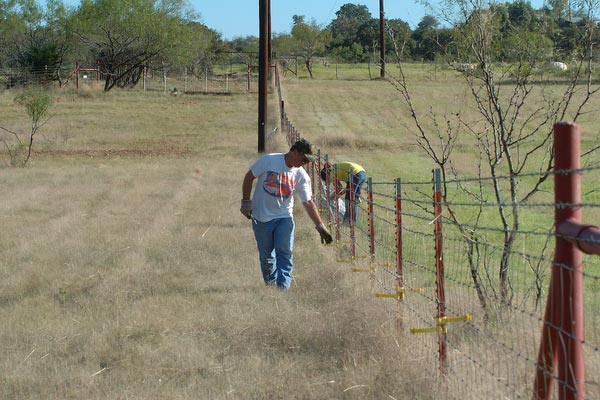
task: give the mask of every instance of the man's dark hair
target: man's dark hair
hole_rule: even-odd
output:
[[[305,139],[301,139],[297,141],[292,145],[290,150],[296,150],[306,155],[311,155],[312,153],[312,147],[313,147],[311,143]]]

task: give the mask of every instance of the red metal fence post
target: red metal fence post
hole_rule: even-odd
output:
[[[375,243],[374,210],[373,200],[372,183],[372,178],[368,176],[367,181],[367,231],[369,242],[369,268],[370,272],[369,276],[372,284],[375,280],[376,269],[375,258]]]
[[[355,223],[355,219],[357,216],[355,215],[354,204],[355,201],[354,196],[354,176],[351,170],[348,173],[348,188],[347,186],[349,201],[346,207],[350,207],[347,211],[347,215],[349,216],[350,236],[351,244],[351,254],[353,261],[356,257],[356,246]]]
[[[441,191],[441,172],[439,168],[434,171],[434,221],[436,269],[437,274],[436,278],[437,298],[437,317],[439,321],[445,317],[445,298],[444,275],[443,250],[442,222]],[[445,376],[447,372],[447,355],[446,328],[446,324],[438,324],[441,328],[438,334],[439,358],[440,366],[440,375]]]
[[[534,399],[551,400],[555,376],[558,380],[558,399],[585,399],[583,348],[584,327],[583,322],[583,288],[582,253],[573,242],[556,235],[555,253],[540,345],[534,390]],[[561,226],[563,222],[568,220],[578,224],[581,220],[581,181],[579,168],[580,150],[580,133],[578,124],[558,123],[554,125],[555,181],[555,227]]]
[[[332,186],[334,190],[335,212],[334,219],[336,227],[336,241],[340,241],[341,237],[340,226],[341,225],[340,216],[339,201],[338,203],[340,188],[338,184],[339,181],[337,171],[337,165],[333,164],[333,178],[328,174],[329,179],[333,181]]]
[[[403,279],[403,274],[402,241],[402,213],[401,190],[401,179],[396,177],[395,184],[396,193],[395,198],[395,204],[396,242],[396,270],[397,288],[400,295],[400,300],[402,300],[404,296],[404,292],[401,290],[404,288]]]
[[[558,378],[562,385],[559,389],[559,399],[585,399],[583,348],[583,287],[582,254],[576,245],[562,238],[557,237],[555,254],[553,266],[553,279],[555,269],[560,282],[562,304],[555,302],[553,325],[557,330],[558,342],[565,345],[556,345],[558,362]],[[580,133],[579,126],[575,124],[559,123],[554,126],[555,172],[555,203],[555,225],[559,225],[562,221],[569,220],[577,223],[581,223],[581,177],[579,169],[580,165]]]
[[[322,192],[321,188],[323,187],[321,180],[320,173],[322,167],[321,160],[321,150],[317,148],[317,158],[315,167],[317,171],[316,172],[315,180],[318,181],[316,199],[317,197],[317,209],[322,210],[321,205],[322,207],[322,198],[323,200]],[[314,195],[314,187],[316,183],[316,182],[313,181],[313,197]]]
[[[398,299],[398,317],[396,323],[397,330],[402,330],[402,322],[400,305],[404,298],[403,268],[402,237],[402,212],[401,189],[401,179],[396,177],[395,184],[395,188],[396,192],[395,197],[395,224],[396,232],[395,230],[396,240],[396,275]]]
[[[367,195],[368,217],[368,223],[369,245],[369,249],[371,266],[374,267],[375,261],[375,250],[374,227],[374,214],[373,199],[372,182],[372,178],[368,176],[367,185]]]
[[[311,190],[313,194],[313,198],[314,198],[315,190],[315,174],[316,164],[313,162],[312,162],[308,164],[309,170],[309,176],[311,180]]]

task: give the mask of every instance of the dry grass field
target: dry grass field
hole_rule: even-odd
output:
[[[392,318],[374,299],[367,279],[334,262],[332,249],[322,246],[302,207],[298,208],[294,284],[287,294],[262,285],[254,240],[247,220],[238,212],[242,176],[256,156],[256,95],[216,96],[174,96],[152,93],[114,91],[106,94],[90,89],[79,92],[54,92],[50,118],[36,137],[33,156],[25,168],[9,167],[6,152],[0,153],[0,333],[0,399],[19,399],[427,399],[437,397],[435,380],[405,353],[394,332]],[[15,92],[0,93],[0,126],[23,133],[28,129],[27,116],[13,103]],[[286,151],[285,139],[277,135],[268,143],[269,151]]]
[[[242,177],[257,156],[256,95],[170,95],[157,92],[123,91],[101,92],[100,88],[87,88],[77,92],[54,92],[49,120],[36,136],[33,156],[25,168],[9,167],[7,152],[0,148],[0,349],[0,399],[38,399],[428,399],[453,397],[438,387],[437,371],[413,353],[395,330],[391,302],[374,298],[370,279],[335,261],[334,249],[320,244],[319,237],[302,208],[297,206],[294,281],[290,291],[285,294],[262,284],[254,239],[248,220],[239,213]],[[299,131],[335,159],[359,162],[377,179],[430,179],[433,164],[417,150],[412,124],[396,90],[382,80],[330,81],[287,78],[284,82],[285,110]],[[448,112],[461,105],[467,89],[449,82],[436,70],[418,70],[422,74],[415,100],[422,107],[435,105]],[[15,91],[0,92],[0,127],[26,133],[30,124],[24,111],[14,103]],[[470,172],[473,149],[463,142],[457,151],[465,155],[458,171]],[[267,142],[267,151],[287,151],[285,140],[279,132]],[[589,144],[596,138],[590,116],[581,130]]]

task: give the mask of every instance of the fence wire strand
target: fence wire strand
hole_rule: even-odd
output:
[[[433,193],[428,194],[426,188],[433,187],[431,181],[402,181],[401,212],[397,208],[396,182],[371,180],[370,192],[363,189],[357,222],[350,226],[342,225],[335,217],[335,201],[340,201],[335,193],[327,195],[327,185],[316,170],[314,176],[320,189],[317,194],[325,217],[340,234],[335,246],[338,260],[352,265],[354,269],[370,270],[377,294],[392,319],[396,319],[398,331],[409,343],[407,348],[415,363],[429,373],[426,379],[437,382],[448,399],[476,398],[529,399],[533,396],[535,374],[538,366],[538,354],[551,273],[554,267],[573,274],[578,272],[566,265],[558,265],[553,261],[555,240],[565,236],[554,233],[554,209],[574,206],[594,210],[600,206],[596,201],[583,201],[577,204],[554,203],[547,192],[538,201],[512,203],[456,200],[462,185],[472,182],[479,185],[493,178],[462,178],[444,182],[448,190],[445,200],[441,202],[443,214],[439,220],[443,230],[444,310],[449,322],[439,323],[436,312],[440,303],[436,265],[436,240]],[[585,339],[582,343],[585,359],[587,398],[600,398],[600,257],[585,255],[583,276],[585,292]],[[522,222],[518,229],[504,225],[494,211],[499,209],[518,210]],[[282,122],[290,145],[301,136],[282,112]],[[595,174],[599,166],[575,170],[555,170],[546,175]],[[440,374],[440,331],[448,352],[444,373]],[[543,370],[544,376],[553,378],[557,386],[567,385],[554,370]],[[373,216],[369,219],[365,192],[372,197]],[[515,235],[507,246],[506,235]],[[317,163],[324,165],[325,160],[335,161],[322,157]],[[540,172],[528,175],[539,178]],[[397,221],[399,216],[402,222],[400,230]],[[401,234],[401,247],[397,246]],[[556,301],[569,302],[569,298]]]

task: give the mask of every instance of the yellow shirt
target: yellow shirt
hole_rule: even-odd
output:
[[[354,176],[360,172],[365,171],[363,167],[355,163],[349,162],[343,162],[335,164],[336,168],[338,179],[347,181],[349,180],[350,172]]]

